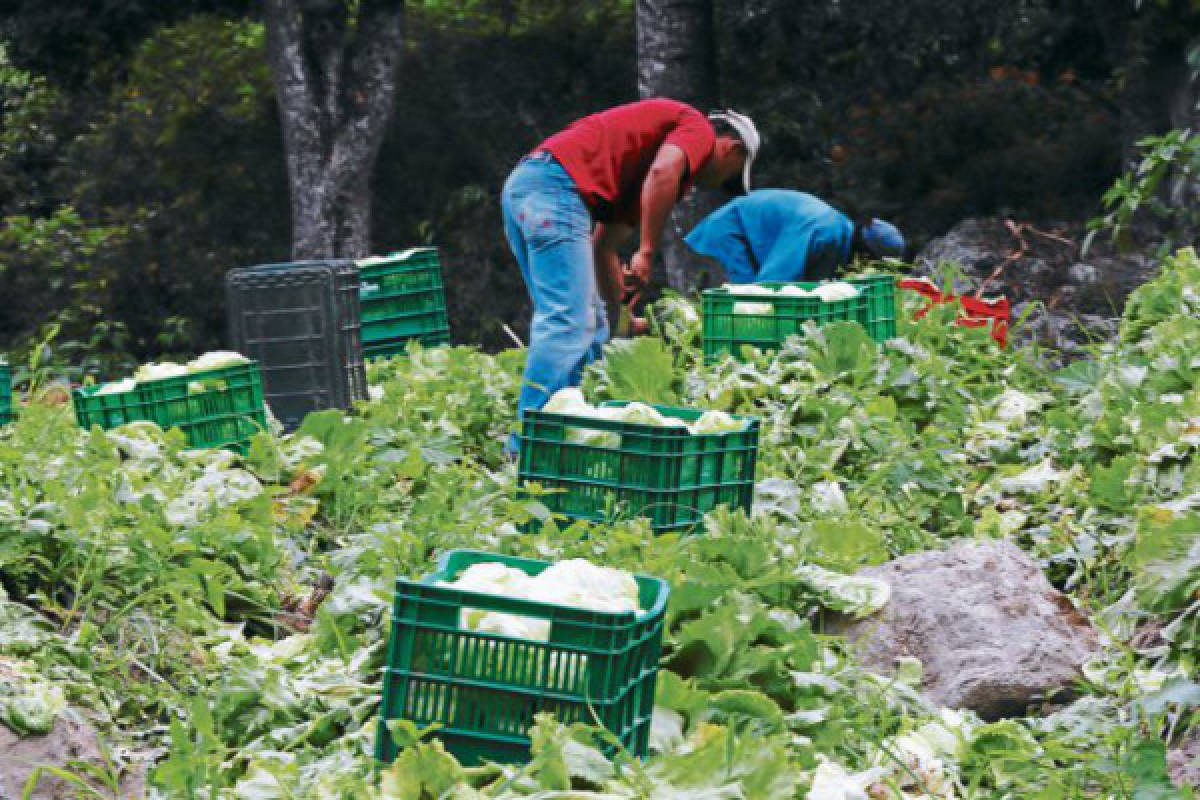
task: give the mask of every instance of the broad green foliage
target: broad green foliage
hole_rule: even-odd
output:
[[[774,354],[704,366],[696,348],[697,322],[676,298],[655,311],[660,336],[613,346],[610,360],[588,371],[586,399],[632,399],[624,391],[668,392],[682,405],[760,416],[764,424],[754,513],[714,510],[696,535],[653,535],[643,520],[621,520],[608,528],[550,518],[538,498],[519,495],[501,444],[511,429],[523,353],[488,356],[467,348],[420,349],[370,367],[371,399],[352,412],[318,412],[292,436],[259,435],[247,457],[182,450],[182,437],[142,423],[108,432],[78,430],[65,409],[29,405],[0,436],[0,672],[22,694],[0,689],[0,722],[23,735],[47,728],[66,705],[93,718],[110,743],[162,749],[150,778],[154,798],[353,800],[520,798],[865,798],[1183,798],[1166,783],[1164,748],[1193,726],[1200,552],[1200,374],[1200,264],[1185,250],[1131,300],[1119,339],[1096,349],[1094,359],[1048,374],[1034,349],[1000,350],[984,333],[950,326],[941,310],[916,323],[903,312],[898,338],[876,347],[851,323],[809,330]],[[649,759],[633,760],[599,730],[538,718],[530,765],[463,769],[430,732],[399,720],[390,727],[402,750],[396,764],[375,774],[372,754],[394,579],[428,574],[439,552],[456,546],[558,561],[573,558],[664,578],[672,587]],[[906,661],[893,678],[872,674],[824,627],[831,614],[868,615],[890,600],[887,584],[848,577],[859,567],[973,536],[1010,538],[1038,558],[1050,579],[1111,634],[1111,648],[1085,670],[1080,701],[1049,714],[991,723],[932,706],[920,696],[921,664]],[[334,585],[322,603],[305,603],[327,573]]]

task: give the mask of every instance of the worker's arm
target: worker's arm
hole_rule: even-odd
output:
[[[659,149],[642,185],[641,194],[641,232],[640,247],[629,263],[636,280],[647,286],[651,278],[654,255],[660,243],[667,219],[678,198],[688,165],[687,157],[681,148],[673,144],[664,144]]]
[[[615,330],[616,316],[618,314],[623,292],[621,263],[616,249],[627,239],[633,230],[628,226],[615,223],[596,223],[593,233],[593,248],[596,279],[599,292],[606,305],[611,329]]]

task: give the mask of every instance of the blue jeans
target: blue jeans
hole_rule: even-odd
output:
[[[569,174],[546,152],[524,158],[508,177],[503,191],[502,204],[506,237],[518,262],[534,308],[524,380],[518,403],[518,421],[527,409],[539,410],[553,393],[563,388],[580,384],[583,367],[599,357],[609,336],[606,307],[598,291],[595,275],[590,216]],[[515,449],[515,437],[509,441],[509,450]]]

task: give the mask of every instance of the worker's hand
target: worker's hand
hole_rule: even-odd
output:
[[[626,288],[632,290],[647,288],[651,282],[653,267],[653,251],[639,249],[633,256],[629,263],[629,270],[626,276]]]

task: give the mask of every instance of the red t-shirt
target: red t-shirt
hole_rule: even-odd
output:
[[[580,119],[542,143],[535,151],[549,151],[572,178],[594,219],[601,222],[618,222],[636,226],[640,223],[642,184],[659,148],[667,143],[678,146],[687,158],[687,170],[681,194],[690,187],[692,179],[710,158],[716,141],[715,131],[704,115],[685,104],[662,97],[623,105]]]

